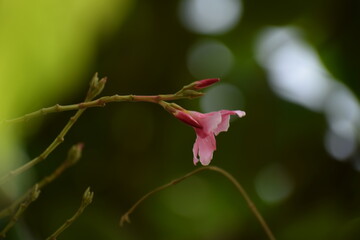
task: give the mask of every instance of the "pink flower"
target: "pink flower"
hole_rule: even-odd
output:
[[[175,117],[189,125],[193,127],[196,133],[197,137],[193,147],[193,161],[195,165],[200,161],[202,165],[208,165],[213,157],[213,153],[216,149],[216,142],[215,137],[221,132],[225,132],[228,130],[229,126],[230,115],[236,115],[240,117],[245,116],[245,112],[238,110],[237,111],[221,110],[216,112],[212,112],[204,114],[199,112],[182,110],[179,110],[173,113]]]

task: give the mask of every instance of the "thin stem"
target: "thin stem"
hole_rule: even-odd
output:
[[[149,192],[142,197],[134,204],[132,206],[125,214],[123,214],[120,220],[120,226],[122,227],[126,221],[127,222],[130,223],[129,215],[137,208],[139,204],[146,200],[147,198],[156,193],[180,182],[188,178],[197,173],[208,169],[205,167],[202,168],[198,168],[195,170],[179,178],[175,179],[168,183],[156,188],[153,190]]]
[[[47,148],[38,156],[20,167],[16,169],[11,171],[0,179],[0,186],[6,182],[10,179],[28,170],[39,163],[45,160],[48,156],[51,153],[64,141],[64,137],[86,109],[87,108],[78,108],[78,109],[74,116],[70,117],[68,122],[59,134]],[[85,99],[84,104],[90,101],[99,94],[103,88],[107,78],[104,78],[99,81],[96,73],[94,77],[90,83],[90,87]]]
[[[158,95],[143,96],[135,95],[116,95],[110,96],[106,96],[90,101],[80,103],[76,104],[66,105],[62,105],[56,104],[56,105],[38,110],[20,117],[8,120],[3,120],[1,123],[7,124],[23,122],[27,121],[33,118],[51,113],[84,109],[94,107],[104,107],[107,103],[116,102],[144,102],[157,103],[160,101],[166,101],[183,99],[188,98],[193,98],[193,96],[181,95],[174,94]]]
[[[20,205],[17,211],[16,212],[5,227],[3,229],[0,233],[0,237],[1,239],[6,237],[7,232],[13,227],[21,216],[32,202],[34,202],[38,197],[40,193],[40,191],[37,184],[31,190],[27,197]]]
[[[69,151],[66,160],[54,170],[54,172],[44,178],[36,184],[38,189],[40,190],[52,182],[56,179],[68,168],[77,163],[81,156],[81,152],[83,147],[83,143],[79,143],[72,146]],[[0,219],[10,215],[14,213],[15,209],[26,199],[31,195],[33,190],[35,186],[28,190],[28,191],[6,208],[0,211]]]
[[[57,229],[52,235],[47,238],[47,240],[56,240],[58,236],[74,222],[83,212],[86,207],[92,202],[94,193],[90,191],[90,190],[89,186],[84,193],[83,198],[81,204],[79,208],[76,212],[70,219],[66,220],[64,224]]]
[[[26,171],[37,164],[45,160],[53,150],[64,141],[64,137],[85,110],[90,107],[97,107],[104,106],[108,103],[113,102],[122,102],[126,101],[131,102],[147,102],[156,103],[164,107],[165,101],[181,99],[185,98],[190,99],[198,97],[203,95],[203,93],[193,90],[189,90],[189,86],[185,86],[179,91],[174,94],[158,95],[145,96],[131,95],[121,96],[119,95],[107,96],[92,100],[94,98],[101,93],[105,85],[107,79],[103,78],[99,80],[96,73],[90,83],[90,86],[84,102],[78,104],[66,105],[62,106],[58,104],[52,107],[45,108],[25,115],[21,117],[10,120],[1,121],[0,123],[12,123],[24,121],[34,117],[54,112],[77,110],[76,114],[70,118],[70,119],[63,129],[48,147],[37,157],[27,163],[3,176],[0,180],[0,185],[6,182],[10,179]]]
[[[210,170],[215,171],[222,174],[224,176],[230,181],[232,182],[248,204],[248,206],[255,216],[266,233],[269,239],[271,240],[275,240],[275,238],[267,223],[266,222],[256,207],[254,203],[250,198],[246,191],[245,190],[237,180],[229,173],[223,169],[220,168],[215,166],[208,166],[207,168]]]
[[[221,174],[227,178],[231,182],[232,182],[243,197],[248,205],[250,209],[259,222],[266,234],[270,240],[276,240],[272,232],[264,219],[249,196],[241,185],[231,174],[224,170],[218,167],[214,166],[207,166],[205,167],[198,168],[191,172],[185,175],[159,187],[149,192],[142,197],[124,214],[122,216],[120,220],[120,226],[123,226],[125,222],[130,222],[129,215],[137,208],[139,204],[146,200],[150,196],[158,192],[174,185],[200,172],[205,170],[209,170],[217,172]]]
[[[32,167],[45,160],[51,152],[53,152],[64,140],[64,138],[67,133],[78,119],[84,111],[86,109],[79,109],[74,116],[70,118],[68,122],[59,134],[53,141],[39,156],[35,158],[18,168],[12,171],[11,171],[0,179],[0,185],[4,184],[6,182],[13,177],[14,177],[26,171]]]

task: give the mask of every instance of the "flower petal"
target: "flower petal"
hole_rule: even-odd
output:
[[[237,110],[233,111],[229,110],[222,110],[218,111],[220,112],[222,116],[229,115],[235,115],[235,114],[239,116],[240,118],[246,115],[247,114],[243,111]]]
[[[226,132],[228,130],[229,126],[230,115],[224,115],[223,117],[222,115],[222,120],[220,124],[218,126],[214,131],[214,133],[216,136],[221,132]]]
[[[211,161],[213,157],[213,153],[216,149],[216,143],[215,136],[212,134],[210,134],[205,137],[206,138],[197,137],[198,146],[199,148],[199,155],[201,164],[205,166],[208,165]]]
[[[199,153],[199,144],[198,139],[199,137],[197,136],[196,140],[193,146],[193,161],[194,165],[198,165],[197,164],[199,161],[198,155]]]
[[[199,122],[194,119],[191,115],[186,112],[182,111],[176,111],[173,115],[181,121],[191,126],[195,127],[200,128],[202,127]]]
[[[240,116],[240,118],[245,116],[247,114],[243,111],[237,110],[232,112],[234,112],[234,113],[238,115],[239,118]]]
[[[230,115],[235,115],[235,114],[241,117],[245,116],[245,112],[238,110],[237,111],[221,110],[220,112],[222,117],[221,122],[218,126],[214,131],[214,133],[216,136],[221,132],[225,132],[228,130],[229,126]]]
[[[207,134],[208,134],[214,131],[218,126],[221,122],[222,117],[220,112],[212,112],[205,114],[193,111],[189,111],[189,112],[193,119],[194,119],[202,126],[202,130]]]

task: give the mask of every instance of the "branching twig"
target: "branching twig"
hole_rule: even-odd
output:
[[[59,134],[47,148],[37,157],[28,162],[15,170],[11,171],[0,179],[0,185],[6,182],[11,178],[16,176],[26,171],[37,164],[45,160],[51,152],[55,150],[57,146],[61,144],[64,140],[64,137],[85,110],[87,108],[79,108],[75,115],[71,117],[68,122]],[[98,79],[97,74],[96,74],[90,83],[90,87],[87,95],[85,99],[85,103],[86,102],[90,101],[100,93],[103,88],[107,78]]]
[[[252,201],[249,196],[244,189],[240,184],[231,174],[224,170],[218,167],[212,166],[205,166],[207,167],[202,167],[195,170],[185,175],[155,189],[145,195],[141,198],[121,217],[120,222],[120,227],[126,222],[130,222],[129,216],[138,206],[142,202],[152,195],[160,191],[178,183],[202,171],[207,170],[215,171],[221,174],[234,184],[237,189],[244,198],[248,205],[250,209],[259,222],[262,227],[270,240],[275,240],[275,237],[262,216],[257,209],[255,205]]]
[[[76,163],[80,159],[82,151],[83,145],[82,143],[79,143],[72,146],[69,151],[66,160],[52,173],[44,178],[35,185],[37,185],[39,190],[40,190],[60,176],[65,170]],[[31,188],[22,196],[15,201],[8,207],[0,211],[0,219],[4,217],[8,216],[14,213],[14,212],[20,203],[24,201],[31,193],[33,188]]]
[[[96,99],[92,101],[86,101],[81,103],[66,105],[61,105],[57,104],[53,106],[41,109],[17,118],[6,120],[1,121],[0,123],[7,124],[15,123],[24,122],[36,117],[49,114],[50,113],[54,113],[67,111],[78,110],[87,108],[98,107],[104,107],[107,103],[116,102],[144,102],[157,103],[160,101],[167,101],[183,99],[190,99],[202,96],[203,94],[200,92],[185,90],[183,89],[174,94],[150,95],[146,96],[136,95],[118,95],[106,96]]]
[[[20,217],[31,203],[37,199],[40,193],[40,191],[37,184],[31,190],[24,201],[21,203],[18,209],[9,222],[0,233],[0,237],[1,239],[6,237],[7,232],[13,227]]]
[[[106,77],[99,80],[96,73],[91,82],[90,83],[90,87],[84,102],[78,104],[66,105],[62,106],[58,104],[52,107],[45,108],[25,115],[21,117],[9,120],[1,121],[1,123],[14,123],[24,121],[37,116],[44,115],[49,113],[74,110],[77,110],[76,114],[72,117],[70,119],[64,128],[48,147],[37,157],[27,163],[3,176],[0,180],[0,185],[8,181],[12,177],[16,176],[26,171],[37,164],[45,160],[53,150],[64,141],[64,137],[80,116],[87,108],[104,106],[108,103],[113,102],[150,102],[159,104],[164,107],[166,103],[165,101],[189,98],[195,98],[203,95],[203,93],[196,91],[199,87],[198,82],[195,82],[183,87],[183,88],[174,94],[145,96],[129,95],[124,96],[116,95],[102,97],[92,101],[103,89],[106,82]]]
[[[84,193],[81,204],[79,208],[75,214],[69,219],[65,221],[65,223],[50,236],[46,239],[49,240],[56,240],[59,235],[67,228],[81,215],[84,210],[92,201],[94,193],[90,191],[90,187],[88,187]]]
[[[147,102],[156,103],[161,100],[166,101],[188,98],[183,96],[176,96],[175,94],[159,95],[142,96],[136,95],[116,95],[110,96],[105,96],[91,101],[68,105],[61,105],[57,104],[51,107],[43,108],[34,112],[25,115],[20,117],[8,120],[3,120],[2,123],[8,123],[6,124],[24,122],[29,120],[29,119],[44,115],[51,113],[69,111],[82,109],[94,107],[104,107],[107,103],[116,102]]]

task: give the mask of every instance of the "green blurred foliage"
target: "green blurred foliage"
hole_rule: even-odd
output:
[[[90,76],[94,73],[88,73],[86,68],[93,65],[96,51],[95,47],[96,43],[119,26],[129,6],[130,0],[116,1],[109,0],[103,1],[24,1],[6,1],[0,1],[0,83],[2,91],[0,105],[0,120],[7,119],[27,113],[57,102],[59,98],[74,94],[81,84],[80,80],[84,74]],[[0,145],[1,168],[0,173],[4,173],[22,162],[20,140],[24,133],[34,131],[37,126],[30,126],[24,131],[16,126],[1,126]]]
[[[0,36],[9,36],[0,38],[0,82],[2,86],[0,118],[8,118],[57,103],[79,103],[86,92],[88,81],[95,71],[110,78],[103,95],[122,94],[149,94],[170,93],[195,80],[187,66],[189,51],[195,44],[209,39],[221,42],[229,48],[233,56],[233,66],[222,79],[223,86],[234,86],[229,95],[238,93],[234,106],[247,112],[247,117],[232,122],[229,132],[217,136],[217,149],[212,163],[230,171],[244,186],[279,239],[359,239],[359,173],[349,161],[341,162],[332,158],[324,149],[324,136],[328,126],[324,115],[283,99],[272,90],[266,70],[256,62],[254,50],[259,33],[268,26],[291,26],[301,29],[303,39],[313,47],[329,72],[348,87],[359,98],[360,87],[358,65],[359,20],[357,0],[333,1],[320,0],[308,1],[243,1],[243,15],[234,28],[223,34],[206,35],[189,31],[179,20],[179,1],[136,1],[129,11],[130,1],[75,1],[51,2],[0,1]],[[101,109],[88,109],[67,136],[65,142],[45,161],[33,170],[34,180],[23,183],[25,188],[51,171],[63,160],[69,147],[80,141],[85,143],[83,156],[79,163],[43,191],[39,199],[29,208],[17,230],[12,231],[9,239],[43,239],[70,217],[77,208],[84,190],[89,186],[95,191],[94,201],[77,221],[62,235],[64,239],[207,239],[215,240],[266,239],[265,235],[244,201],[231,184],[216,173],[204,172],[152,197],[138,208],[131,217],[132,223],[120,229],[118,223],[120,217],[137,199],[150,190],[194,169],[191,150],[195,135],[192,129],[172,117],[160,107],[146,103],[112,103]],[[72,113],[60,113],[14,126],[1,126],[1,164],[6,164],[5,150],[23,149],[30,158],[37,156],[52,140],[66,123]],[[256,180],[261,173],[276,165],[281,165],[293,187],[289,197],[274,203],[264,200],[257,190]],[[204,110],[204,100],[181,100],[179,104],[191,110]],[[279,179],[275,175],[267,190]],[[14,134],[14,127],[20,127],[21,134]],[[205,91],[210,94],[216,92],[215,87]],[[213,103],[214,108],[224,106]]]

